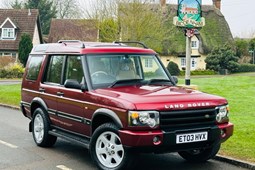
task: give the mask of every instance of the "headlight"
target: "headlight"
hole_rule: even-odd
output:
[[[223,106],[216,107],[217,114],[216,116],[216,120],[218,123],[222,123],[227,122],[229,121],[228,117],[229,111],[229,106],[227,105]]]
[[[155,111],[129,111],[129,125],[132,126],[148,126],[152,128],[154,128],[159,125],[159,112]]]

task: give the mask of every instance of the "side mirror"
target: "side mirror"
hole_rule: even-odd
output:
[[[172,76],[173,79],[176,85],[178,83],[178,79],[177,76]]]
[[[64,84],[64,87],[69,88],[77,89],[81,89],[81,85],[80,84],[77,80],[71,79],[67,79]]]

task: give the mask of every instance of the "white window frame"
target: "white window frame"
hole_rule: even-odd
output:
[[[191,63],[190,64],[191,70],[195,70],[197,67],[197,59],[192,57],[191,58]],[[186,59],[187,58],[183,57],[181,59],[181,68],[186,68]]]
[[[198,49],[199,45],[199,41],[195,40],[196,41],[191,41],[191,48],[194,49]]]
[[[2,34],[1,38],[4,39],[15,39],[15,29],[13,28],[2,28]]]

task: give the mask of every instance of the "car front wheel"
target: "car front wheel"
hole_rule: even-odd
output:
[[[130,153],[123,146],[121,142],[121,140],[118,134],[118,129],[114,124],[110,123],[106,123],[98,127],[93,134],[91,141],[90,149],[90,153],[92,158],[100,169],[116,170],[119,169],[126,169],[130,168],[131,164],[134,162],[130,160],[131,158]]]

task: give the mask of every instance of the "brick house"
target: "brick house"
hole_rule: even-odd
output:
[[[9,56],[13,57],[17,62],[18,54],[19,42],[20,42],[22,34],[27,32],[30,36],[32,40],[33,45],[43,43],[40,25],[39,18],[39,11],[36,9],[0,9],[0,57],[5,56]]]
[[[72,40],[91,41],[98,41],[99,32],[95,20],[79,19],[55,19],[53,18],[51,22],[50,30],[47,42],[50,43],[54,43],[59,41],[60,40]]]

